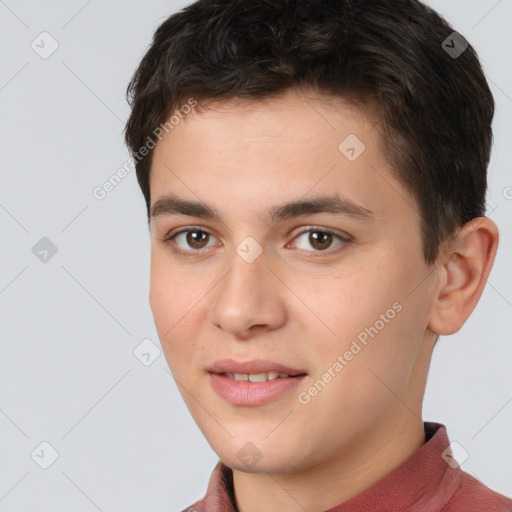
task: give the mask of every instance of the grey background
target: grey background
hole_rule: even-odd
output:
[[[217,458],[190,417],[162,355],[148,302],[149,256],[150,245],[143,200],[133,171],[101,201],[92,195],[129,158],[121,136],[129,111],[124,96],[126,85],[159,23],[186,3],[179,1],[9,1],[0,3],[0,110],[1,171],[0,206],[1,240],[0,289],[0,512],[174,511],[183,509],[202,496]],[[442,13],[478,50],[496,100],[495,143],[490,170],[489,214],[502,230],[498,257],[479,306],[460,332],[441,341],[435,352],[425,397],[424,418],[447,424],[449,436],[469,454],[462,467],[496,490],[512,496],[512,385],[510,332],[512,312],[512,199],[512,143],[511,0],[438,0],[427,2]],[[32,42],[40,52],[51,50],[52,40],[39,34],[46,30],[58,44],[56,51],[45,59],[31,47]],[[51,463],[51,448],[40,443],[47,441],[59,456],[46,470],[39,466]],[[150,354],[137,358],[133,351],[148,337],[137,353]],[[41,238],[47,237],[58,251],[53,256],[51,246]]]

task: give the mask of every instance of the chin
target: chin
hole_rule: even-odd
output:
[[[293,466],[289,461],[289,457],[284,454],[282,455],[273,453],[270,460],[264,456],[253,464],[241,462],[239,458],[234,454],[227,458],[221,458],[224,464],[232,469],[246,473],[270,473],[274,475],[285,474],[295,470]]]
[[[297,449],[302,443],[293,440],[290,436],[286,436],[290,443],[287,445],[283,444],[283,437],[272,439],[265,439],[265,435],[254,436],[249,435],[242,437],[234,437],[221,447],[212,444],[212,447],[224,464],[233,469],[248,473],[270,473],[274,474],[287,473],[304,464],[304,455],[298,453]]]

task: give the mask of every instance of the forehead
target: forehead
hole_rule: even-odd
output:
[[[308,90],[300,91],[291,90],[276,96],[257,99],[234,98],[229,100],[203,100],[185,116],[181,116],[178,123],[163,136],[167,139],[174,139],[177,144],[182,136],[188,136],[193,132],[202,139],[196,141],[204,145],[209,142],[212,147],[220,142],[228,143],[233,137],[235,129],[237,139],[257,139],[260,144],[267,142],[269,146],[278,139],[279,145],[304,143],[311,139],[322,138],[327,144],[331,143],[332,152],[337,154],[338,148],[336,142],[344,133],[356,132],[370,144],[380,143],[380,135],[373,129],[377,124],[376,105],[368,102],[364,105],[340,98],[312,92]]]
[[[411,203],[415,202],[395,179],[383,151],[383,144],[373,111],[337,98],[323,96],[310,93],[306,95],[289,92],[280,96],[263,100],[235,100],[209,103],[193,110],[162,138],[154,150],[150,179],[152,206],[166,193],[192,200],[209,197],[218,209],[239,205],[246,210],[252,205],[282,204],[286,198],[292,202],[309,194],[315,195],[338,192],[361,205],[372,203],[378,208],[385,196],[392,201],[397,194]]]

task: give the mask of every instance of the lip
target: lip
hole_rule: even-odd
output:
[[[294,377],[280,378],[254,383],[246,381],[237,381],[220,374],[214,373],[209,373],[210,380],[212,387],[217,394],[230,403],[237,406],[259,406],[268,403],[282,395],[290,392],[298,386],[307,378],[306,374]]]
[[[231,373],[250,374],[268,372],[274,371],[280,373],[285,373],[292,376],[302,375],[308,373],[303,369],[293,368],[279,363],[268,360],[256,359],[244,362],[238,362],[232,359],[223,359],[215,362],[208,370],[211,373],[217,374],[226,373]]]
[[[232,359],[224,359],[215,362],[209,369],[210,382],[214,391],[221,397],[233,405],[242,406],[257,406],[266,404],[291,391],[301,384],[307,376],[307,371],[291,367],[275,362],[267,360],[254,360],[243,362],[238,362]],[[271,372],[287,373],[290,377],[273,379],[261,382],[235,381],[222,374],[227,373],[249,374]]]

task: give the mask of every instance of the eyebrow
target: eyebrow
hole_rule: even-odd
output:
[[[369,220],[374,215],[372,211],[339,194],[329,196],[318,196],[305,200],[299,200],[286,203],[270,208],[263,217],[268,223],[272,223],[305,215],[310,215],[320,213],[328,213],[345,215],[363,220]],[[179,198],[173,195],[167,195],[155,201],[151,209],[151,217],[154,218],[159,216],[176,214],[214,220],[223,221],[222,217],[215,208],[203,202],[192,201]]]

